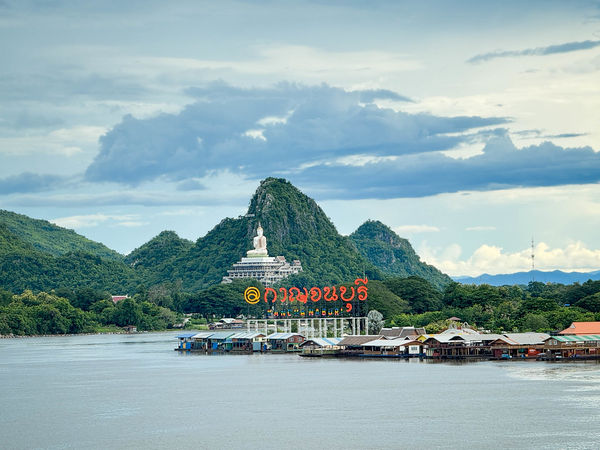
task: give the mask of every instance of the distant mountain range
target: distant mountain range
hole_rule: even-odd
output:
[[[513,274],[503,274],[493,275],[485,274],[475,277],[462,276],[452,277],[455,281],[465,284],[487,284],[495,286],[510,285],[520,284],[525,285],[532,281],[547,283],[571,284],[576,282],[583,283],[589,280],[600,280],[600,270],[592,272],[565,272],[558,270],[547,272],[536,270],[533,271],[512,273]]]

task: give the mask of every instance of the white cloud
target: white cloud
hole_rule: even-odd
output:
[[[267,140],[263,134],[265,130],[263,129],[251,129],[246,131],[243,135],[246,136],[250,137],[254,139],[258,139],[263,141]]]
[[[419,253],[423,260],[452,276],[466,275],[471,276],[477,276],[484,273],[493,274],[500,274],[527,271],[531,269],[531,249],[527,248],[516,252],[506,252],[499,246],[485,244],[476,249],[471,256],[466,259],[459,259],[461,251],[459,244],[454,244],[444,249],[433,249],[425,245],[420,248]],[[600,269],[600,249],[588,249],[583,242],[577,241],[569,244],[562,248],[552,248],[542,241],[535,246],[535,268],[544,271],[560,270],[567,271],[591,271]]]
[[[467,231],[492,231],[496,230],[496,227],[494,226],[472,226],[464,228]]]
[[[0,154],[9,155],[33,155],[46,154],[68,156],[72,156],[82,152],[85,148],[94,150],[100,136],[108,130],[104,127],[86,126],[78,126],[70,128],[60,128],[44,134],[0,138]]]
[[[401,236],[404,234],[425,233],[432,232],[440,232],[440,229],[438,227],[429,225],[405,225],[399,226],[393,228],[394,231]]]
[[[50,222],[62,227],[72,229],[88,228],[95,227],[106,224],[110,226],[137,227],[149,224],[138,220],[138,215],[117,215],[91,214],[88,215],[80,215],[64,217],[50,220]]]

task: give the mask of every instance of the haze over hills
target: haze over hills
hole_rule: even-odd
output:
[[[373,280],[394,276],[421,275],[440,290],[452,280],[432,266],[422,263],[408,241],[399,237],[381,222],[368,221],[349,237],[340,235],[333,224],[316,202],[283,179],[268,178],[263,180],[250,201],[247,215],[224,219],[204,236],[193,242],[180,238],[174,231],[164,231],[125,257],[72,231],[58,227],[47,222],[8,212],[1,215],[4,224],[0,234],[0,254],[2,258],[0,269],[0,280],[2,287],[16,291],[28,288],[37,290],[67,287],[91,286],[116,292],[130,292],[140,283],[147,287],[162,283],[180,281],[183,290],[193,292],[219,283],[230,267],[249,251],[257,225],[261,223],[268,240],[268,251],[271,256],[284,255],[288,261],[299,259],[303,266],[303,272],[284,281],[300,286],[340,284],[364,275]]]
[[[454,280],[464,284],[489,284],[494,286],[511,285],[519,284],[526,285],[532,281],[536,281],[546,283],[551,283],[570,284],[578,282],[583,283],[589,280],[600,280],[600,271],[588,272],[565,272],[558,270],[548,272],[536,270],[532,271],[512,273],[513,274],[501,274],[495,275],[483,274],[477,277],[459,276],[453,278]]]

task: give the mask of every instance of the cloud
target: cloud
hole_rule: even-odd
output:
[[[217,82],[206,86],[187,89],[199,100],[177,114],[164,114],[148,119],[138,119],[128,116],[100,139],[100,152],[86,171],[86,178],[91,181],[118,181],[132,185],[163,176],[175,180],[204,176],[213,170],[229,170],[257,180],[275,174],[283,174],[304,164],[363,154],[373,157],[386,157],[448,150],[469,138],[459,135],[480,127],[506,123],[507,119],[498,117],[486,118],[474,116],[439,117],[428,114],[409,114],[379,107],[364,100],[380,96],[402,97],[390,91],[348,91],[326,85],[307,86],[284,83],[268,88],[244,89]],[[264,120],[269,117],[285,118],[285,120]]]
[[[136,227],[147,225],[147,223],[137,220],[140,217],[136,215],[116,215],[94,214],[87,215],[80,215],[58,218],[49,221],[64,228],[75,229],[95,227],[102,225],[109,221],[111,226]]]
[[[521,50],[497,51],[476,55],[466,61],[470,63],[478,63],[488,61],[492,59],[507,57],[530,56],[535,56],[557,54],[590,49],[600,46],[600,40],[585,40],[587,41],[572,42],[542,47],[530,48]]]
[[[461,250],[459,244],[452,244],[451,248],[437,251],[426,246],[420,249],[419,254],[424,261],[435,266],[444,272],[452,276],[466,275],[471,276],[478,276],[484,273],[493,274],[511,273],[531,270],[531,249],[527,248],[516,252],[507,252],[501,247],[486,244],[479,247],[467,259],[460,259]],[[536,269],[546,271],[554,270],[573,271],[588,271],[597,270],[600,266],[600,249],[588,249],[583,242],[578,241],[570,244],[563,248],[552,248],[541,241],[535,248],[535,257]]]
[[[20,174],[0,179],[0,194],[28,193],[45,191],[46,190],[59,188],[66,183],[67,178],[55,175],[48,175],[25,172]]]
[[[494,226],[473,226],[469,227],[466,227],[465,230],[468,231],[492,231],[496,230],[496,227]]]
[[[455,159],[438,152],[401,156],[392,161],[374,162],[360,166],[346,166],[341,170],[342,164],[316,165],[290,176],[291,180],[318,190],[320,198],[379,198],[420,197],[444,193],[473,190],[501,190],[511,188],[596,183],[600,181],[600,154],[588,147],[578,148],[564,148],[548,142],[518,149],[513,144],[506,132],[500,132],[488,140],[482,154],[463,159]]]
[[[429,225],[402,225],[404,226],[399,226],[392,228],[396,233],[401,236],[405,234],[425,233],[432,232],[439,232],[440,230],[438,227]]]

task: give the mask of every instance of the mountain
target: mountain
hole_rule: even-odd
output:
[[[62,288],[77,289],[82,287],[97,289],[114,293],[133,292],[140,282],[138,275],[132,268],[119,261],[103,259],[101,257],[80,251],[71,252],[56,256],[37,249],[31,244],[23,240],[4,225],[0,223],[0,287],[16,293],[29,289],[36,291]]]
[[[302,193],[285,179],[267,178],[261,182],[250,202],[247,214],[236,219],[226,218],[204,236],[200,238],[187,250],[170,238],[170,249],[178,255],[164,259],[157,264],[150,264],[143,252],[136,252],[137,264],[147,267],[149,275],[154,280],[164,277],[170,280],[181,279],[184,290],[198,290],[220,282],[228,269],[252,248],[252,240],[259,222],[263,227],[269,253],[273,256],[284,255],[288,261],[300,259],[304,271],[291,280],[303,285],[328,285],[350,281],[365,273],[369,278],[378,279],[384,275],[358,253],[352,241],[338,233],[335,227],[315,201]]]
[[[453,280],[433,266],[423,263],[412,247],[408,240],[400,237],[387,226],[379,221],[369,220],[360,226],[350,237],[361,254],[371,263],[378,268],[388,276],[401,277],[418,276],[427,280],[437,288],[442,289]]]
[[[174,231],[164,231],[140,247],[134,250],[125,257],[125,262],[135,267],[149,267],[165,260],[171,260],[187,252],[194,244],[193,242],[179,237]]]
[[[588,272],[565,272],[558,270],[547,272],[536,270],[534,271],[520,272],[509,274],[501,274],[495,275],[483,274],[477,277],[471,277],[465,276],[453,277],[454,280],[463,284],[489,284],[494,286],[511,285],[519,284],[526,285],[532,281],[547,283],[571,284],[576,282],[583,283],[589,280],[600,280],[600,271]]]
[[[125,257],[74,232],[43,221],[4,211],[0,215],[0,286],[17,293],[24,289],[45,290],[61,287],[71,288],[88,287],[119,293],[133,293],[141,284],[148,288],[163,283],[181,281],[181,289],[186,292],[194,292],[219,283],[228,270],[252,248],[252,239],[260,222],[264,231],[270,256],[283,256],[289,261],[299,259],[304,271],[287,279],[283,283],[302,287],[321,286],[348,283],[364,274],[371,280],[382,280],[388,277],[418,275],[440,288],[450,280],[436,269],[421,262],[408,242],[400,238],[381,222],[366,222],[350,237],[340,235],[334,225],[314,200],[305,195],[285,179],[269,178],[262,181],[250,201],[247,215],[223,220],[204,236],[193,242],[180,238],[174,231],[164,231]]]
[[[4,210],[0,210],[0,225],[4,225],[7,229],[24,243],[30,244],[33,249],[55,256],[60,256],[72,252],[81,252],[91,254],[108,260],[119,261],[123,261],[123,256],[115,251],[110,249],[102,244],[88,239],[78,234],[71,230],[60,227],[43,220],[34,219],[27,216]]]

